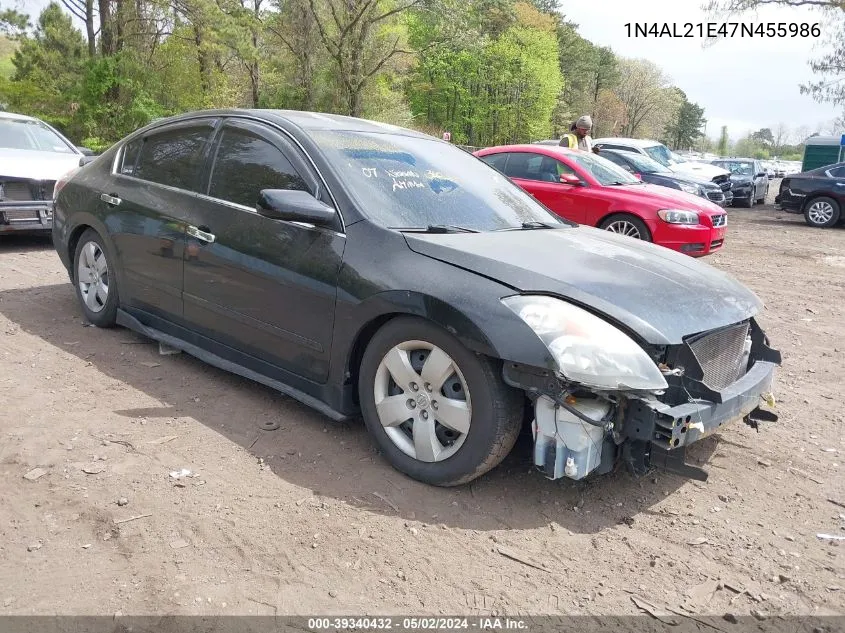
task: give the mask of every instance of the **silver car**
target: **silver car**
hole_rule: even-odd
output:
[[[53,201],[53,190],[56,181],[85,162],[89,150],[77,147],[53,128],[42,121],[33,117],[0,111],[0,235],[12,232],[50,232],[52,225]]]

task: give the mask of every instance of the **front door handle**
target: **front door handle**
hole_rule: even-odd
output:
[[[100,194],[100,199],[104,202],[110,206],[118,206],[122,201],[120,198],[115,196],[104,193]]]
[[[207,243],[213,243],[217,237],[215,235],[209,232],[204,231],[197,227],[193,226],[188,226],[186,231],[188,235],[195,238],[200,241]]]

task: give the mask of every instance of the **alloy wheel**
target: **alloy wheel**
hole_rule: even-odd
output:
[[[108,265],[105,254],[99,244],[93,241],[89,241],[82,248],[79,258],[77,269],[77,282],[83,300],[87,308],[93,313],[99,313],[104,309],[108,299],[109,287],[109,274]]]
[[[808,217],[813,224],[822,225],[829,223],[833,217],[834,213],[834,210],[831,204],[825,201],[816,201],[808,208],[807,213]]]
[[[454,360],[440,348],[428,342],[414,340],[401,343],[390,349],[380,362],[375,377],[373,392],[378,418],[390,440],[403,452],[413,458],[425,462],[439,462],[452,457],[462,446],[470,429],[472,408],[467,382]]]
[[[606,230],[631,237],[637,239],[644,239],[638,227],[632,223],[626,220],[618,220],[613,222],[612,222],[606,226]]]

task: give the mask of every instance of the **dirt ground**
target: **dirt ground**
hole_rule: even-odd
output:
[[[0,614],[631,614],[640,612],[631,597],[702,614],[845,614],[845,543],[817,538],[817,533],[845,536],[845,505],[845,452],[844,415],[841,401],[845,321],[845,228],[812,230],[798,217],[759,206],[753,210],[731,210],[726,246],[707,262],[740,278],[766,302],[763,325],[785,356],[777,387],[779,422],[755,432],[740,422],[698,444],[693,454],[711,473],[705,484],[662,473],[637,480],[622,471],[590,482],[549,481],[529,468],[530,439],[524,436],[503,465],[471,485],[452,490],[429,487],[403,477],[377,455],[361,423],[340,425],[271,390],[210,367],[187,355],[161,356],[157,345],[123,329],[105,330],[85,326],[65,272],[48,242],[13,237],[0,240]],[[185,468],[193,475],[176,480],[168,473]],[[278,421],[278,430],[264,431],[261,423]]]

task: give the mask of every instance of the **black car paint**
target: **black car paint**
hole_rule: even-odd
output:
[[[547,348],[527,325],[499,300],[520,293],[551,294],[576,303],[627,330],[655,359],[686,336],[752,318],[761,305],[756,296],[727,275],[672,251],[586,227],[435,235],[399,232],[376,225],[353,203],[340,176],[309,137],[309,129],[386,130],[355,119],[269,111],[213,111],[159,121],[129,137],[81,169],[63,189],[57,199],[53,235],[58,254],[73,279],[72,260],[75,243],[88,226],[102,235],[121,292],[119,323],[180,347],[217,365],[289,393],[337,420],[357,415],[356,374],[366,343],[379,327],[397,315],[418,315],[452,333],[470,350],[505,361],[505,369],[552,375],[555,366]],[[320,228],[264,218],[248,209],[230,208],[200,193],[181,191],[112,173],[122,145],[164,125],[188,123],[211,118],[215,129],[226,119],[266,127],[268,136],[281,135],[295,150],[300,164],[340,214],[337,228]],[[198,225],[218,238],[210,243],[186,235],[186,227]],[[262,239],[250,240],[234,235],[251,223]],[[241,223],[224,218],[235,211],[250,216]],[[209,148],[203,174],[213,159]],[[127,201],[114,206],[108,196]]]
[[[727,165],[731,162],[744,162],[751,163],[752,167],[752,176],[731,173],[730,178],[733,195],[733,200],[736,204],[749,197],[749,195],[753,196],[752,200],[757,200],[765,197],[768,191],[768,185],[769,179],[762,165],[759,161],[753,159],[731,158],[732,159],[715,160],[710,163],[714,165],[730,171]]]
[[[726,206],[727,202],[721,187],[711,180],[703,178],[696,178],[692,176],[678,174],[667,169],[665,173],[639,171],[636,166],[626,155],[632,153],[618,150],[606,149],[600,151],[601,156],[616,163],[632,173],[638,174],[641,180],[646,183],[658,185],[680,190],[682,189],[681,184],[695,185],[705,191],[704,197],[722,206]],[[712,193],[717,195],[718,201],[708,194]]]
[[[837,201],[840,207],[840,211],[845,212],[845,176],[831,177],[828,173],[845,173],[845,162],[843,162],[785,177],[781,182],[779,193],[774,202],[784,210],[791,213],[803,213],[806,205],[814,199],[820,197],[827,197]]]

